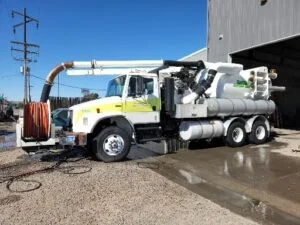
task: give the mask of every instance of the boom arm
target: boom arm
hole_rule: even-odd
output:
[[[51,70],[46,79],[42,92],[40,100],[41,102],[45,102],[48,100],[49,96],[54,80],[58,74],[64,70],[66,70],[69,75],[111,75],[129,72],[130,68],[138,68],[143,70],[147,69],[148,71],[151,69],[162,66],[165,62],[162,60],[146,60],[124,61],[98,61],[92,60],[94,61],[79,61],[65,62],[57,66]]]
[[[43,88],[40,101],[45,103],[48,99],[54,80],[58,74],[64,70],[66,70],[69,75],[108,75],[125,74],[129,72],[141,72],[139,71],[155,72],[157,73],[161,70],[167,68],[171,66],[178,67],[194,67],[202,69],[206,67],[202,61],[192,62],[187,62],[167,60],[142,60],[120,61],[79,61],[65,62],[59,65],[52,69],[48,75]]]

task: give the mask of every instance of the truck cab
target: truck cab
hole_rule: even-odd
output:
[[[157,76],[154,74],[130,74],[128,75],[121,75],[111,80],[108,84],[107,92],[105,97],[91,101],[76,105],[70,108],[72,116],[73,132],[81,132],[92,133],[92,129],[97,123],[106,118],[112,116],[120,116],[126,118],[130,124],[160,123],[160,110],[161,106],[159,86]]]
[[[149,73],[130,73],[130,74],[118,76],[108,83],[107,92],[105,97],[73,106],[70,109],[70,115],[72,122],[72,131],[75,133],[86,133],[88,137],[88,143],[97,142],[105,133],[106,128],[111,129],[112,126],[116,132],[119,133],[111,136],[106,140],[108,144],[103,148],[108,148],[106,153],[110,154],[115,159],[117,153],[111,153],[113,150],[111,143],[115,143],[115,146],[125,145],[124,141],[129,142],[136,142],[136,136],[135,131],[140,124],[141,126],[150,125],[156,128],[158,127],[154,125],[160,124],[160,119],[161,101],[159,83],[157,75]],[[105,160],[102,155],[99,155],[98,159]],[[94,146],[94,152],[97,153],[97,147]],[[122,135],[127,136],[125,139]]]

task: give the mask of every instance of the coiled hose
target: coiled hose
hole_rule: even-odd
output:
[[[48,138],[49,130],[49,117],[48,104],[46,103],[39,102],[35,103],[29,103],[24,106],[24,128],[23,137],[26,138],[34,139],[35,140],[46,139]]]

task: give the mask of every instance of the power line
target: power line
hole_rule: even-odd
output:
[[[71,88],[80,89],[85,89],[97,91],[106,91],[106,89],[100,89],[88,88],[76,86],[69,85],[59,82],[53,82],[53,84],[55,84]],[[0,78],[8,78],[17,76],[21,76],[18,74],[13,74],[11,75],[0,75]],[[33,77],[40,80],[45,81],[45,79],[41,77],[31,74],[29,74]]]
[[[87,89],[93,91],[106,91],[106,89],[99,89],[87,88],[76,86],[75,86],[64,84],[60,82],[59,81],[59,85],[66,87],[77,89]],[[41,77],[31,74],[31,76],[37,79],[45,81],[45,79]],[[53,84],[58,84],[57,82],[53,82]]]
[[[9,78],[15,76],[21,76],[18,74],[13,74],[11,75],[0,75],[0,78]]]

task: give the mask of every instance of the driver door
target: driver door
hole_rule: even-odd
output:
[[[149,76],[150,77],[144,76],[130,76],[128,84],[127,95],[125,98],[125,102],[124,113],[127,118],[135,124],[144,123],[158,123],[160,120],[159,115],[160,117],[160,100],[159,95],[157,78]]]

